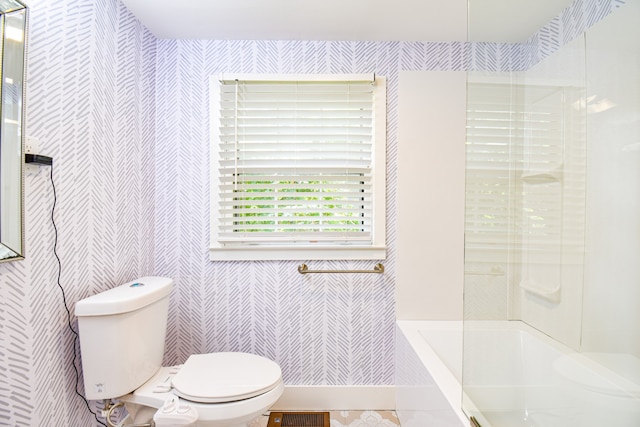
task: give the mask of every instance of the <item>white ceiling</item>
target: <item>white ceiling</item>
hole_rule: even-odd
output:
[[[301,0],[190,0],[179,2],[172,0],[122,0],[132,13],[158,38],[177,39],[283,40],[460,41],[467,40],[467,0],[323,0],[319,1]],[[472,25],[470,29],[470,39],[476,41],[494,41],[517,42],[525,39],[567,6],[573,0],[469,0]]]
[[[469,0],[469,40],[474,41],[505,42],[520,42],[524,41],[552,19],[558,15],[575,0]]]

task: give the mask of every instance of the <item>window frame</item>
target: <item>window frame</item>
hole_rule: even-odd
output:
[[[257,242],[226,244],[219,242],[218,228],[219,174],[217,166],[220,159],[217,148],[220,141],[219,123],[221,118],[219,105],[221,81],[237,80],[270,81],[335,81],[362,80],[363,75],[347,74],[230,74],[210,75],[210,234],[209,256],[211,261],[282,260],[382,260],[386,258],[386,78],[378,76],[367,75],[375,84],[374,105],[372,167],[373,204],[372,213],[372,240],[370,244],[327,243],[301,244],[261,244]]]

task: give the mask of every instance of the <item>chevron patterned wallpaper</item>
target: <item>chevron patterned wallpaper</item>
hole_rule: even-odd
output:
[[[83,0],[31,0],[27,85],[26,135],[38,140],[39,151],[54,158],[54,176],[58,198],[55,217],[59,233],[58,252],[62,261],[61,279],[72,313],[76,300],[153,270],[154,161],[153,145],[155,138],[155,38],[135,21],[121,3],[110,0],[87,1]],[[72,364],[72,337],[66,325],[67,319],[57,281],[57,263],[53,254],[54,233],[50,218],[53,199],[48,167],[38,173],[25,175],[26,239],[26,260],[0,265],[0,425],[21,426],[65,425],[70,426],[93,425],[82,401],[73,394],[75,376]]]
[[[229,350],[252,351],[273,358],[282,365],[287,384],[359,384],[378,385],[393,384],[396,175],[398,77],[401,70],[520,69],[534,60],[516,45],[450,43],[344,42],[262,42],[157,40],[116,0],[29,0],[31,14],[28,61],[26,135],[37,139],[41,154],[53,156],[57,195],[56,222],[59,233],[58,252],[62,261],[61,279],[71,311],[76,300],[147,273],[174,277],[177,287],[172,297],[166,363],[178,363],[194,352]],[[296,262],[212,263],[208,261],[208,75],[221,71],[244,72],[375,72],[388,78],[388,140],[387,239],[389,246],[385,275],[298,275]],[[57,424],[73,426],[95,425],[81,400],[74,395],[73,338],[66,325],[67,315],[57,283],[57,263],[53,254],[54,232],[50,220],[53,199],[47,168],[25,176],[26,238],[27,260],[0,265],[0,426],[35,426]],[[564,14],[527,45],[525,52],[545,53],[582,26],[568,23]],[[603,15],[624,2],[620,0],[579,0],[576,22]],[[351,262],[314,262],[314,268],[370,268],[373,263]]]
[[[523,44],[522,62],[526,69],[536,64],[578,36],[613,11],[627,3],[627,0],[576,0],[559,15],[553,19]]]

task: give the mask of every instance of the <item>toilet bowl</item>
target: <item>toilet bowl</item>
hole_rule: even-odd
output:
[[[182,426],[201,426],[242,427],[270,408],[282,394],[284,388],[279,366],[270,360],[259,356],[245,353],[210,353],[190,356],[184,365],[160,368],[152,378],[132,393],[120,398],[129,413],[129,419],[125,423],[137,424],[148,422],[149,411],[142,411],[141,406],[157,409],[152,416],[157,427]],[[185,416],[182,424],[177,424],[175,417],[192,412],[198,416],[194,419]]]
[[[271,407],[283,393],[282,371],[276,362],[258,355],[236,352],[226,352],[191,355],[182,366],[164,367],[160,365],[163,357],[169,294],[173,285],[172,279],[157,277],[144,277],[77,302],[75,312],[78,320],[85,393],[88,400],[118,399],[123,403],[129,415],[117,426],[149,424],[153,421],[157,427],[197,426],[202,427],[244,427]]]

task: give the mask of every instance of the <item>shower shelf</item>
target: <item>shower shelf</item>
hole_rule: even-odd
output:
[[[559,304],[561,300],[561,287],[559,283],[556,288],[551,290],[545,288],[538,283],[534,281],[528,280],[524,280],[520,283],[520,287],[527,292],[541,298],[546,300],[554,304]]]
[[[553,169],[537,171],[526,171],[521,174],[521,179],[524,183],[531,184],[545,184],[550,183],[561,182],[563,178],[563,170],[561,165]]]

